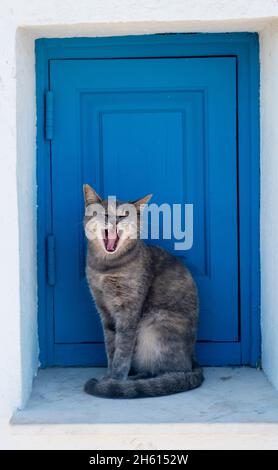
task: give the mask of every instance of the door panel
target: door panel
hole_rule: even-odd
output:
[[[52,144],[52,195],[53,229],[56,240],[56,284],[54,290],[54,315],[55,343],[60,363],[102,365],[105,359],[101,326],[84,277],[85,247],[82,223],[83,211],[82,183],[89,182],[103,196],[116,194],[120,199],[133,199],[153,192],[153,203],[192,203],[194,207],[194,242],[191,251],[175,252],[191,269],[199,288],[201,307],[199,331],[199,350],[207,347],[205,342],[226,343],[239,341],[237,212],[236,58],[232,57],[203,58],[72,60],[53,60],[50,64],[50,83],[55,105],[55,133]],[[159,239],[157,243],[174,253],[174,241]]]

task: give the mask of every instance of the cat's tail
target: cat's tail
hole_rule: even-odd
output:
[[[86,393],[96,396],[110,398],[132,398],[153,397],[173,394],[190,390],[199,387],[202,383],[204,379],[203,372],[201,367],[195,367],[191,372],[167,372],[157,376],[145,379],[131,380],[129,379],[124,381],[113,379],[109,379],[97,381],[96,379],[90,379],[85,385],[84,389]]]

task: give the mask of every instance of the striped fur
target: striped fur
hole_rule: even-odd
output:
[[[90,236],[92,230],[103,230],[98,225],[98,220],[87,212],[84,219],[85,232],[88,239],[86,273],[89,286],[102,322],[108,363],[107,377],[99,380],[91,379],[85,386],[85,391],[91,395],[118,398],[127,398],[159,396],[190,390],[199,386],[203,380],[202,370],[194,364],[195,345],[199,308],[197,288],[189,270],[174,256],[161,248],[147,245],[139,238],[130,238],[128,232],[123,237],[124,224],[121,218],[121,237],[115,253],[108,253],[102,240],[97,240]],[[107,214],[107,201],[103,201],[87,185],[84,190],[86,207],[94,201],[101,203]],[[137,208],[144,199],[133,203]],[[119,228],[116,224],[113,233]],[[109,223],[109,213],[107,219]]]
[[[202,368],[198,367],[189,372],[167,372],[155,377],[143,379],[122,381],[113,379],[109,379],[98,381],[95,379],[90,379],[85,385],[84,389],[86,393],[99,397],[112,398],[138,398],[163,396],[187,391],[199,387],[203,381],[203,375]]]

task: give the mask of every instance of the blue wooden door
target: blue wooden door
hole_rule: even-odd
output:
[[[115,195],[124,200],[136,198],[153,192],[153,203],[192,203],[194,207],[194,242],[191,251],[175,252],[191,269],[199,288],[201,307],[198,341],[198,357],[205,364],[214,364],[217,356],[225,364],[237,353],[239,340],[238,278],[237,171],[236,104],[236,59],[232,57],[205,57],[201,58],[160,58],[81,60],[53,60],[50,64],[50,82],[55,110],[55,132],[51,146],[52,169],[52,212],[56,254],[56,279],[53,299],[55,363],[61,365],[105,365],[105,356],[101,326],[84,277],[85,247],[82,223],[83,211],[82,182],[91,183],[102,196]],[[174,253],[174,240],[161,240],[157,242]]]

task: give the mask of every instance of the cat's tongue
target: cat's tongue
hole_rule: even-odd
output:
[[[118,239],[118,236],[116,231],[108,231],[108,234],[106,247],[107,251],[113,251],[117,248],[116,247]]]

